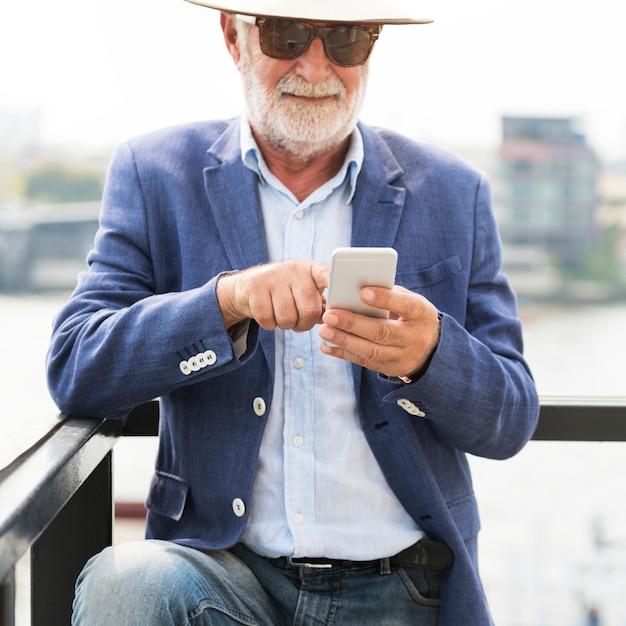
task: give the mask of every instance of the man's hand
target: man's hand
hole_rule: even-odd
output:
[[[254,319],[263,329],[270,330],[277,328],[302,332],[310,329],[316,324],[320,323],[324,308],[323,293],[328,284],[329,266],[318,261],[302,260],[293,260],[284,262],[261,265],[222,276],[217,284],[217,296],[227,329],[245,319]]]
[[[322,350],[327,354],[344,359],[391,377],[405,376],[425,367],[436,347],[439,339],[439,322],[437,308],[425,298],[402,287],[396,286],[392,289],[366,287],[361,292],[361,299],[367,304],[390,311],[389,319],[373,318],[338,309],[328,309],[323,316],[323,323],[319,332],[321,338],[338,346],[333,349],[322,343]]]

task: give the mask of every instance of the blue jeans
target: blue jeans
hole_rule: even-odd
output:
[[[399,568],[382,575],[378,567],[347,569],[336,567],[325,570],[276,566],[240,545],[231,550],[208,553],[162,541],[150,540],[125,543],[107,548],[88,562],[77,581],[72,624],[80,626],[125,625],[123,626],[193,625],[233,626],[239,624],[254,626],[296,625],[301,626],[368,626],[436,626],[438,618],[439,577],[436,572],[419,568]]]

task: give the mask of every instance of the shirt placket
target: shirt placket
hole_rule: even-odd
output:
[[[287,518],[294,542],[295,554],[299,552],[299,546],[309,546],[318,543],[314,531],[315,513],[314,402],[314,384],[312,350],[312,336],[313,330],[301,333],[284,332],[284,427],[283,431],[285,496]],[[286,224],[284,239],[284,260],[312,257],[314,239],[313,208],[300,205],[293,210]]]

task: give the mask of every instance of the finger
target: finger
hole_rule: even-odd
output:
[[[271,292],[276,322],[280,328],[300,332],[308,330],[320,322],[323,309],[323,296],[313,276],[314,270],[323,285],[325,270],[324,264],[318,263],[319,268],[313,270],[313,263],[295,263],[283,267],[285,272],[276,277]]]
[[[280,293],[272,293],[271,303],[272,303],[275,322],[277,327],[286,330],[291,330],[298,324],[299,316],[296,299],[290,289],[286,290],[281,290]]]
[[[367,360],[377,359],[381,358],[381,349],[386,348],[397,348],[403,346],[403,341],[396,328],[389,320],[361,315],[338,309],[331,309],[322,315],[322,324],[319,330],[319,334],[321,338],[352,353],[361,355]]]
[[[260,327],[266,330],[274,330],[278,325],[275,302],[268,291],[259,289],[252,292],[249,297],[248,301],[249,311],[249,317],[257,321]]]
[[[363,367],[378,371],[385,369],[385,364],[392,360],[394,352],[399,348],[392,346],[387,346],[372,342],[356,335],[328,326],[321,326],[319,332],[323,340],[321,344],[321,350],[326,354],[349,361]]]
[[[320,323],[324,309],[324,302],[323,295],[312,282],[306,283],[305,282],[294,285],[294,301],[297,312],[297,322],[292,329],[299,332],[307,330]]]
[[[430,326],[437,321],[437,308],[423,296],[396,284],[391,290],[380,287],[366,287],[361,290],[361,298],[366,304],[388,310],[390,318],[416,322]]]
[[[430,301],[421,295],[399,286],[395,286],[390,290],[370,287],[362,289],[362,296],[367,303],[388,307],[392,313],[390,317],[395,323],[389,325],[390,337],[389,343],[398,345],[410,343],[414,350],[414,354],[422,356],[431,354],[439,340],[440,327],[438,310]],[[394,333],[398,331],[398,336]]]
[[[393,339],[384,344],[378,343],[356,335],[325,324],[320,327],[319,333],[323,340],[321,344],[321,351],[328,355],[346,360],[373,371],[376,371],[388,376],[396,376],[405,375],[409,372],[414,372],[423,366],[434,349],[436,345],[425,347],[420,338],[416,338],[414,333],[404,334],[399,331],[400,326],[407,326],[404,322],[377,319],[373,321],[385,326],[391,325],[399,332],[388,334]],[[332,342],[330,347],[325,341]]]
[[[317,261],[313,261],[311,265],[311,275],[315,284],[317,288],[320,293],[328,287],[330,268],[328,264]]]
[[[330,309],[322,315],[323,326],[320,333],[325,336],[334,333],[338,333],[338,341],[331,341],[343,345],[353,337],[357,337],[366,341],[381,345],[400,345],[402,341],[397,335],[397,325],[384,318],[376,318],[339,309]],[[354,349],[350,345],[348,349]]]
[[[396,285],[391,289],[376,287],[367,287],[361,290],[361,298],[365,303],[375,307],[388,310],[393,318],[399,318],[407,320],[418,320],[426,315],[431,318],[436,313],[436,309],[426,298],[403,287]]]
[[[398,287],[391,290],[383,288],[365,288],[362,292],[363,299],[366,303],[379,306],[386,306],[399,312],[391,315],[389,319],[372,318],[337,309],[330,309],[323,316],[323,323],[319,331],[320,337],[338,347],[331,349],[321,348],[326,354],[345,359],[372,370],[393,376],[415,371],[426,361],[437,345],[439,334],[438,310],[426,299],[403,288]]]

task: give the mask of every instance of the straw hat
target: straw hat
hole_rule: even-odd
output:
[[[230,13],[267,17],[282,17],[308,21],[331,22],[344,22],[366,24],[420,24],[429,23],[433,21],[416,11],[423,3],[417,0],[227,0],[186,0],[195,4]]]

